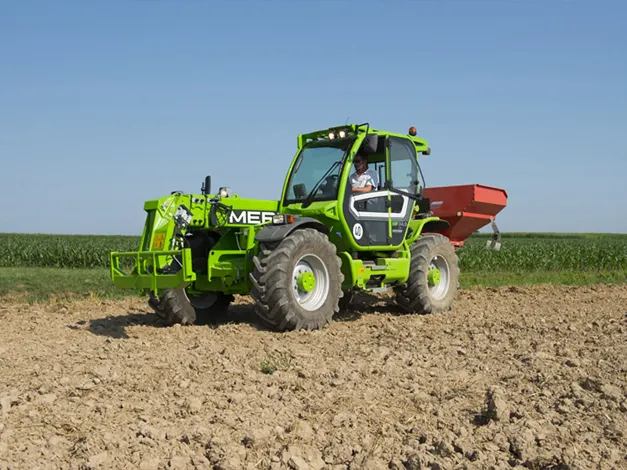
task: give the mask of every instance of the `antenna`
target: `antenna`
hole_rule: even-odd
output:
[[[346,126],[348,124],[349,118],[348,116],[345,123]]]

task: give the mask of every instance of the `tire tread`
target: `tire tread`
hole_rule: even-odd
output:
[[[339,300],[343,294],[341,288],[344,278],[341,269],[341,260],[337,254],[336,248],[323,233],[311,228],[305,228],[297,230],[278,244],[274,250],[262,244],[259,255],[253,261],[255,268],[249,275],[253,286],[250,293],[255,303],[255,311],[262,321],[279,330],[305,330],[319,329],[330,323],[332,318],[339,310]],[[302,309],[292,297],[290,275],[291,271],[290,264],[295,258],[296,254],[304,246],[309,251],[329,260],[327,267],[329,271],[330,293],[332,300],[331,307],[323,306],[315,317],[308,311],[309,319],[302,314]]]
[[[412,244],[411,250],[410,273],[406,284],[395,289],[396,297],[396,303],[404,310],[411,313],[418,313],[429,314],[449,310],[457,292],[457,285],[459,277],[459,268],[457,255],[448,238],[438,233],[425,233]],[[428,256],[432,249],[439,245],[445,247],[451,272],[451,288],[455,293],[441,306],[435,305],[431,300],[428,289],[424,282],[428,269]]]

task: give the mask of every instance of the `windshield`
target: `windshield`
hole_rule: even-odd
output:
[[[302,150],[294,166],[289,181],[285,197],[285,203],[302,202],[317,185],[316,192],[309,197],[311,201],[332,200],[337,197],[339,174],[342,169],[341,161],[347,149],[351,146],[352,142],[343,142],[340,147],[330,144],[307,147]]]

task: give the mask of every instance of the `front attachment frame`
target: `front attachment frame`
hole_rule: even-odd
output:
[[[144,292],[148,290],[157,296],[162,290],[180,288],[196,280],[196,274],[192,269],[192,255],[190,247],[179,250],[122,252],[111,252],[110,257],[110,264],[111,278],[114,284],[121,288],[134,289]],[[135,263],[131,273],[124,272],[119,263],[122,258],[135,258]],[[172,263],[180,265],[180,269],[167,269]]]

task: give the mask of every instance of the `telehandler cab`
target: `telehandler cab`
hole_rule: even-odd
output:
[[[278,330],[320,329],[359,291],[377,292],[392,291],[396,303],[408,312],[429,313],[444,311],[451,307],[457,292],[459,271],[456,251],[471,233],[490,223],[496,233],[487,248],[500,248],[500,236],[493,219],[507,204],[507,195],[504,190],[481,185],[470,185],[426,188],[417,155],[430,155],[427,141],[417,136],[413,126],[407,135],[373,129],[366,123],[346,125],[299,135],[298,148],[287,173],[280,201],[239,198],[224,186],[215,194],[211,193],[211,179],[208,175],[199,195],[177,193],[145,202],[144,209],[147,214],[138,252],[113,252],[110,257],[112,281],[121,288],[131,288],[149,296],[149,305],[170,324],[190,324],[225,315],[235,295],[250,295],[254,301],[255,311],[262,321]],[[354,191],[351,182],[355,156],[368,158],[371,191]]]

